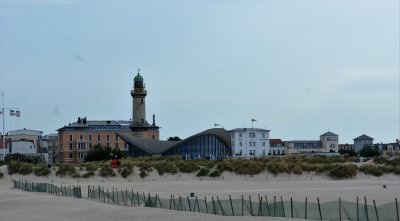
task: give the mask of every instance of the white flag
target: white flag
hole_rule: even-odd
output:
[[[14,110],[10,110],[10,116],[15,116],[16,115]]]

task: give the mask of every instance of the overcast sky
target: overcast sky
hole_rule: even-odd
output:
[[[132,1],[0,0],[0,91],[5,91],[5,107],[20,107],[22,117],[18,119],[6,116],[6,131],[21,128],[41,130],[47,135],[85,115],[90,120],[129,120],[131,116],[133,78],[140,67],[148,93],[146,100],[147,119],[150,123],[153,112],[160,127],[162,140],[172,136],[186,137],[210,128],[217,122],[227,129],[251,126],[251,118],[257,119],[253,127],[271,129],[270,137],[286,140],[315,139],[329,130],[339,135],[340,143],[352,143],[354,138],[364,133],[374,138],[374,142],[394,142],[399,135],[399,1],[234,1]]]

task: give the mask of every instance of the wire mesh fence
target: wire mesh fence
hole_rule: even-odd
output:
[[[367,197],[361,198],[357,197],[354,202],[339,200],[321,203],[318,197],[316,202],[312,202],[307,198],[302,201],[285,200],[281,197],[271,196],[263,196],[259,195],[255,198],[249,195],[248,197],[243,196],[238,199],[232,199],[230,195],[228,199],[221,199],[217,196],[207,197],[202,198],[191,194],[191,196],[176,196],[172,195],[168,198],[160,198],[158,194],[153,195],[125,189],[109,188],[88,186],[87,198],[105,203],[127,206],[141,206],[181,211],[199,212],[224,216],[262,216],[279,217],[298,218],[316,220],[344,220],[367,221],[400,221],[399,216],[399,207],[397,198],[392,202],[380,205],[376,205],[375,200],[367,200]],[[52,184],[44,183],[37,183],[19,180],[13,180],[15,188],[31,192],[40,192],[60,196],[65,196],[82,198],[81,186],[56,186]]]
[[[82,196],[81,191],[81,187],[79,186],[56,186],[52,184],[46,183],[39,183],[31,182],[24,180],[13,180],[14,188],[23,190],[29,192],[38,192],[45,193],[58,196],[64,196],[68,197],[81,198]]]
[[[217,196],[200,198],[197,196],[176,196],[172,195],[168,198],[160,198],[158,194],[153,195],[144,193],[135,192],[132,190],[119,190],[115,188],[107,189],[100,187],[88,186],[88,198],[97,200],[106,203],[128,206],[141,206],[181,211],[199,212],[224,216],[262,216],[279,217],[298,218],[316,220],[344,220],[367,221],[399,221],[399,208],[397,198],[392,202],[377,206],[375,200],[369,201],[365,198],[356,198],[354,202],[344,201],[339,198],[337,201],[332,201],[321,203],[318,197],[316,202],[311,202],[306,198],[302,201],[285,200],[281,197],[272,196],[263,196],[259,195],[255,198],[251,196],[246,197],[244,196],[238,199],[232,199],[230,195],[228,199],[221,199]]]

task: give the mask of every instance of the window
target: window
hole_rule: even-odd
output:
[[[265,141],[263,141],[262,144],[263,147],[265,147]]]
[[[280,155],[280,150],[277,150],[277,154]]]
[[[255,132],[249,132],[249,137],[251,138],[255,138]]]
[[[249,142],[249,147],[253,146],[252,145],[252,142],[250,140]]]
[[[115,142],[117,143],[119,139],[118,135],[116,133],[115,135]]]
[[[242,138],[242,133],[239,133],[239,138]]]
[[[129,147],[128,143],[125,142],[125,149],[128,149]]]
[[[253,141],[253,147],[255,147],[255,141]]]
[[[252,156],[252,150],[249,150],[249,156]]]
[[[98,133],[97,138],[98,143],[101,143],[101,135],[99,134]]]
[[[118,149],[119,149],[119,144],[117,143],[115,143],[115,148]]]
[[[70,142],[72,142],[73,138],[72,133],[69,137]]]
[[[262,156],[265,156],[266,151],[264,150],[262,150]]]
[[[152,138],[154,141],[155,139],[155,135],[153,133]]]
[[[239,156],[242,156],[242,150],[239,151]]]
[[[108,133],[106,136],[106,140],[108,144],[110,141],[110,137]]]
[[[90,141],[88,142],[92,142],[92,134],[89,134],[88,140]]]
[[[144,102],[143,97],[141,100],[141,104],[145,103]]]
[[[70,149],[72,149],[72,145],[73,146],[71,142],[69,145]]]
[[[53,152],[53,155],[55,155],[55,150],[51,151]]]
[[[276,153],[274,149],[273,151],[273,155],[276,155]]]
[[[262,133],[262,138],[265,138],[265,133]]]
[[[240,147],[242,147],[242,141],[240,141],[239,144]]]
[[[69,158],[72,158],[72,153],[70,153],[69,156]]]
[[[82,140],[83,139],[83,135],[81,134],[80,133],[79,139]]]
[[[89,147],[91,150],[92,146],[92,143],[89,143]]]

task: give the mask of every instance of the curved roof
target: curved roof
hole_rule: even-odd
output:
[[[146,152],[152,155],[161,154],[165,152],[194,137],[202,135],[213,135],[218,137],[229,147],[231,148],[230,137],[226,130],[218,128],[213,128],[194,135],[180,141],[163,141],[148,139],[122,134],[117,132],[116,134],[124,140],[124,141],[132,144]]]
[[[136,77],[135,75],[134,81],[143,81],[144,80],[142,76],[138,73]]]

